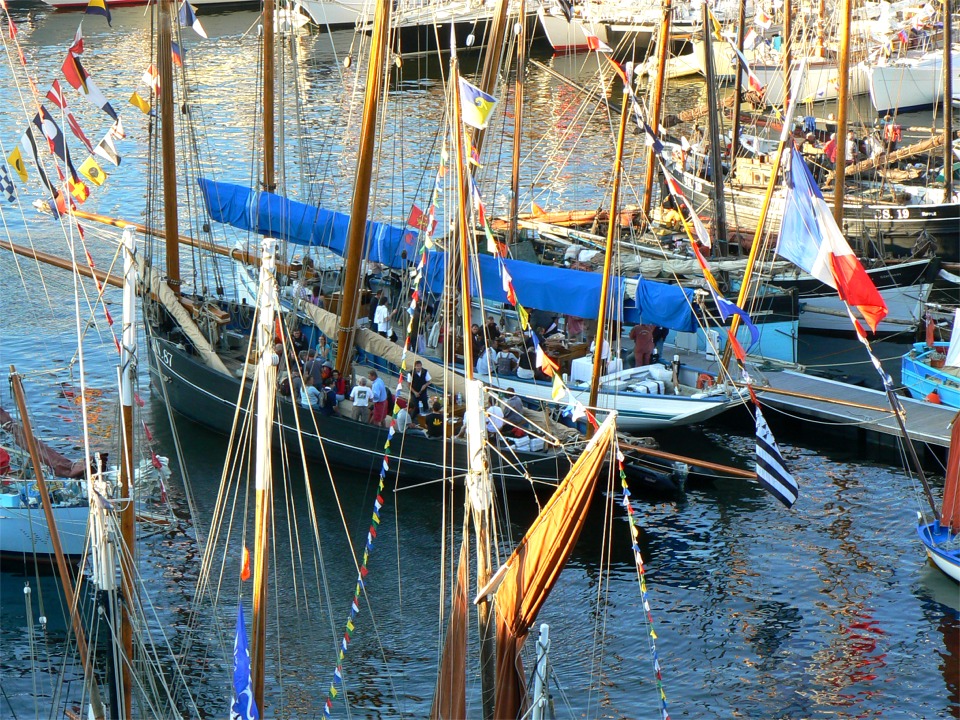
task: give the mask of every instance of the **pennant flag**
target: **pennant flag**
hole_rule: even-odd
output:
[[[82,32],[82,23],[77,28],[73,42],[69,49],[69,53],[76,56],[81,55],[84,51],[84,46]]]
[[[94,149],[94,153],[105,159],[115,166],[119,166],[121,159],[117,152],[109,132]]]
[[[613,52],[612,48],[604,42],[597,36],[584,29],[584,34],[586,39],[588,50],[597,52],[608,53]]]
[[[665,148],[662,142],[658,137],[655,131],[644,121],[643,125],[646,137],[645,138],[645,144],[650,147],[652,147],[655,156],[662,156]]]
[[[116,139],[125,139],[126,137],[125,130],[124,130],[121,117],[118,117],[115,123],[113,124],[108,132],[109,135]]]
[[[197,34],[206,39],[207,35],[205,31],[197,18],[193,9],[189,2],[184,2],[179,11],[178,15],[178,19],[181,27],[191,27]]]
[[[542,347],[535,333],[532,333],[531,338],[535,348],[535,360],[537,367],[541,369],[547,376],[554,376],[559,369],[559,365],[543,351]]]
[[[84,14],[91,15],[99,15],[105,17],[108,23],[108,25],[112,27],[112,17],[108,6],[104,0],[89,0],[88,5]]]
[[[558,372],[553,375],[552,399],[557,402],[562,398],[566,391],[566,388]]]
[[[89,198],[89,188],[81,181],[67,180],[68,186],[71,195],[75,198],[77,202],[81,204]]]
[[[68,110],[66,98],[63,94],[60,84],[58,80],[54,80],[46,96],[53,103],[62,110],[69,126],[74,135],[85,145],[90,152],[93,152],[93,146],[81,128],[73,113]]]
[[[718,20],[710,9],[708,7],[707,11],[711,21],[715,38],[719,41],[723,41],[722,29],[720,24]]]
[[[759,342],[760,336],[760,332],[746,311],[741,308],[735,303],[722,297],[713,288],[709,288],[716,304],[721,317],[725,322],[733,315],[738,315],[750,332],[751,338],[750,349]]]
[[[183,67],[183,54],[179,44],[174,41],[171,41],[172,60],[174,65],[177,67]]]
[[[107,178],[107,175],[93,157],[91,156],[79,167],[78,172],[90,181],[93,186],[101,187]]]
[[[531,205],[532,214],[535,216],[541,216],[546,214],[546,211],[540,206],[536,202],[532,202]]]
[[[242,581],[246,581],[250,579],[251,575],[250,564],[250,556],[249,551],[244,545],[242,559],[242,567],[240,577]]]
[[[92,104],[99,108],[114,120],[118,117],[116,112],[106,98],[83,68],[78,57],[69,51],[61,69],[69,85],[77,90]]]
[[[138,109],[143,113],[147,115],[150,113],[151,109],[150,103],[141,97],[138,92],[134,91],[129,100],[129,103]]]
[[[753,71],[747,59],[737,47],[736,43],[729,37],[726,40],[742,64],[743,69],[746,73],[748,78],[748,84],[750,89],[756,92],[762,91],[764,87],[762,83]]]
[[[55,198],[58,193],[56,186],[50,180],[42,166],[39,157],[36,140],[33,134],[32,128],[28,126],[20,140],[20,149],[23,151],[24,157],[29,158],[37,168],[41,180]]]
[[[845,239],[799,151],[791,147],[787,178],[788,190],[784,206],[782,223],[777,245],[777,253],[836,290],[845,302],[856,307],[873,331],[888,312],[884,300]]]
[[[517,304],[516,309],[518,316],[521,329],[525,331],[529,328],[529,315],[525,308],[521,304]]]
[[[151,92],[159,96],[161,89],[160,84],[159,73],[156,67],[151,64],[144,72],[142,75],[141,80],[150,88]]]
[[[4,164],[0,166],[0,192],[5,200],[12,203],[16,200],[16,189],[13,180],[9,173],[8,167]]]
[[[503,263],[501,261],[500,267],[502,278],[502,286],[506,296],[507,301],[514,306],[518,306],[518,301],[515,289],[512,282],[512,278]]]
[[[234,651],[234,672],[233,676],[234,696],[231,708],[231,720],[259,720],[259,714],[253,695],[252,680],[250,662],[250,655],[248,647],[242,603],[239,602]]]
[[[461,77],[459,81],[459,88],[461,99],[462,120],[466,124],[478,129],[485,129],[497,101],[494,97],[487,94]]]
[[[744,38],[744,50],[751,50],[755,47],[757,42],[758,36],[757,32],[751,27],[746,34]]]
[[[758,478],[763,486],[789,508],[796,502],[799,490],[798,484],[786,468],[782,455],[758,405],[756,405],[756,470]]]
[[[22,182],[26,182],[28,177],[25,164],[19,147],[17,147],[8,155],[7,159],[17,174],[20,178]]]

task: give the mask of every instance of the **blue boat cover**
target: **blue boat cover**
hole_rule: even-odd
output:
[[[214,220],[241,229],[303,245],[325,247],[342,256],[346,250],[349,216],[265,192],[257,192],[245,187],[199,178],[199,185],[210,216]],[[524,307],[595,320],[599,307],[602,277],[599,273],[573,270],[508,259],[504,261],[520,300]],[[641,312],[645,321],[676,330],[693,331],[697,324],[684,291],[672,285],[640,279],[636,307],[623,305],[623,278],[613,276],[609,293],[616,301],[611,309],[612,319],[626,323],[638,323]],[[416,240],[415,232],[380,223],[367,221],[364,258],[403,271],[413,259]],[[476,257],[484,299],[505,302],[506,298],[497,257],[481,254]],[[431,293],[440,294],[443,288],[445,253],[435,252],[430,255],[426,274],[426,284]],[[474,277],[470,295],[479,295]],[[403,257],[404,250],[408,250],[409,260]]]

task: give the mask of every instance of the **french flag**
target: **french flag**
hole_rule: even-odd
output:
[[[844,237],[800,153],[795,147],[789,150],[790,154],[787,175],[788,190],[784,207],[782,224],[777,246],[777,254],[792,262],[822,282],[837,290],[838,294],[848,305],[856,307],[873,331],[888,312],[885,302]]]

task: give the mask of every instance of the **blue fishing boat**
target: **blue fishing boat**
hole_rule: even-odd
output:
[[[917,532],[931,562],[954,580],[960,582],[960,413],[953,420],[950,450],[948,458],[946,477],[940,514],[931,522],[925,524],[923,515],[918,513],[918,525]]]
[[[960,335],[956,333],[957,321],[960,317],[960,308],[955,315],[954,330],[951,342],[926,342],[914,344],[911,350],[903,356],[901,370],[903,384],[912,397],[941,403],[947,406],[960,409]]]

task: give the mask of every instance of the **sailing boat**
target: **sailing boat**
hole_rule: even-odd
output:
[[[923,514],[918,512],[918,525],[917,532],[930,560],[947,575],[960,583],[960,413],[952,420],[952,430],[941,509],[932,522],[924,522]]]
[[[960,309],[956,309],[954,317],[953,327],[949,342],[934,341],[932,322],[928,320],[928,338],[926,342],[915,343],[910,351],[903,356],[901,364],[901,375],[903,384],[912,397],[927,400],[960,409],[960,328]]]

